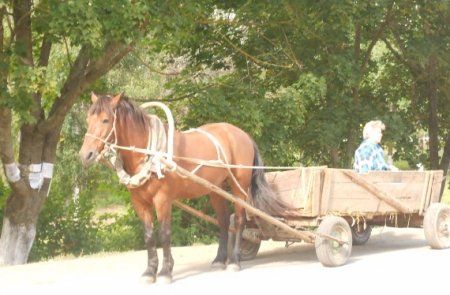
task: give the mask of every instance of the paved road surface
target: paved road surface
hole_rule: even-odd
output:
[[[127,295],[146,294],[276,294],[281,292],[288,294],[427,294],[435,293],[450,294],[450,249],[436,250],[429,249],[421,229],[407,229],[375,228],[367,245],[354,247],[350,259],[346,265],[334,268],[323,267],[317,260],[314,245],[301,243],[285,248],[283,242],[263,241],[257,257],[253,261],[242,262],[243,270],[239,272],[219,271],[210,271],[210,263],[216,251],[216,245],[172,248],[175,261],[174,283],[168,285],[157,284],[147,285],[138,280],[146,265],[146,251],[111,254],[30,264],[22,266],[0,267],[0,294],[122,294]]]

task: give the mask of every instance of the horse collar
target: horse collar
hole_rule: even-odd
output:
[[[142,164],[139,172],[132,176],[131,176],[124,170],[122,161],[119,155],[114,158],[114,165],[120,182],[130,188],[136,188],[141,186],[150,179],[153,173],[155,173],[159,179],[164,178],[163,171],[165,167],[160,161],[156,154],[161,152],[165,153],[167,148],[167,135],[163,124],[158,117],[149,115],[151,129],[150,127],[149,132],[147,150],[153,152],[147,154],[144,159],[144,163]]]

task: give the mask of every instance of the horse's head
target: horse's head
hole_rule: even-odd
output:
[[[122,94],[113,97],[107,96],[98,96],[92,93],[91,98],[93,104],[90,109],[87,116],[87,125],[88,125],[83,144],[80,150],[79,155],[84,165],[88,165],[94,163],[97,159],[97,158],[104,148],[106,142],[111,142],[115,139],[114,128],[116,118],[115,113],[116,108],[122,96]]]

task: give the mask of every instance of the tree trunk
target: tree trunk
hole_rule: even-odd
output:
[[[27,189],[23,190],[13,190],[6,203],[2,229],[0,239],[0,265],[24,264],[28,261],[28,257],[35,238],[37,221],[49,189],[50,182],[49,173],[42,175],[43,183],[37,189],[33,189],[30,184],[26,183]],[[28,179],[27,173],[28,167],[22,167],[21,174],[26,179]],[[36,184],[36,177],[32,182],[34,187]]]
[[[435,76],[436,68],[436,58],[435,54],[432,54],[429,59],[427,70],[428,72],[426,84],[426,92],[428,99],[428,111],[429,131],[428,129],[429,137],[430,161],[430,165],[431,169],[439,169],[439,143],[438,108],[438,101],[436,80]]]
[[[38,217],[44,202],[50,181],[46,180],[38,193],[37,190],[30,189],[30,194],[26,195],[21,195],[14,192],[10,195],[7,202],[3,219],[3,225],[0,240],[0,265],[23,264],[27,262],[30,251],[33,244],[36,233],[36,228]]]
[[[6,203],[3,224],[0,239],[0,265],[26,263],[35,238],[37,221],[50,187],[57,146],[61,130],[65,117],[79,95],[108,71],[133,49],[134,42],[127,44],[117,41],[105,42],[103,51],[97,55],[92,54],[92,46],[85,44],[81,47],[76,58],[71,67],[65,82],[60,91],[60,96],[56,98],[46,119],[41,99],[42,93],[31,88],[23,92],[19,99],[28,100],[32,103],[27,110],[18,110],[28,115],[33,119],[21,124],[20,133],[20,141],[18,165],[16,163],[16,154],[14,150],[14,137],[12,125],[12,108],[9,103],[4,103],[6,90],[8,83],[9,55],[12,51],[18,58],[18,66],[24,69],[31,70],[35,68],[36,64],[33,59],[33,43],[36,50],[39,46],[35,43],[41,39],[33,40],[32,25],[32,13],[35,8],[32,0],[11,0],[13,23],[8,22],[11,32],[4,34],[4,19],[8,14],[4,7],[0,7],[0,63],[7,66],[0,67],[0,101],[0,155],[12,192]],[[43,35],[37,66],[44,68],[48,66],[52,45],[50,35]],[[3,47],[5,36],[14,36],[13,41],[7,52]]]
[[[35,238],[37,221],[50,188],[51,179],[53,174],[53,165],[56,155],[56,149],[59,138],[62,122],[54,129],[46,133],[39,132],[35,124],[22,125],[19,152],[19,163],[18,168],[14,161],[14,154],[12,150],[13,135],[11,131],[11,112],[3,108],[5,116],[0,122],[0,134],[2,138],[0,142],[1,156],[7,177],[12,190],[5,206],[2,231],[0,238],[0,265],[17,264],[22,264],[26,263]]]
[[[28,258],[36,233],[36,223],[24,224],[16,224],[10,220],[11,219],[4,215],[0,241],[0,265],[11,265],[24,264],[27,262]]]

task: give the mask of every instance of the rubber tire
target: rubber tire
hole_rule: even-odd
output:
[[[343,265],[346,263],[351,253],[352,247],[352,234],[351,229],[348,223],[344,218],[336,216],[327,216],[320,224],[317,230],[318,235],[316,236],[315,243],[316,254],[318,259],[324,266],[333,267]],[[332,236],[346,242],[345,244],[340,245],[335,241],[325,238],[319,235],[324,234]]]
[[[260,248],[261,242],[261,241],[258,243],[254,243],[245,239],[242,239],[240,249],[240,260],[242,261],[246,261],[251,260],[255,258]],[[228,241],[228,255],[229,257],[232,253],[236,237],[236,234],[234,233],[229,232]],[[230,214],[230,228],[235,228],[235,223],[234,214]]]
[[[359,232],[357,230],[358,227],[356,226],[352,227],[351,226],[352,236],[352,243],[354,246],[357,245],[364,245],[370,238],[372,230],[372,228],[371,226],[367,226],[363,231]]]
[[[432,203],[428,208],[424,216],[423,225],[425,237],[427,241],[431,248],[436,249],[441,249],[448,248],[450,245],[450,206],[440,203]]]

